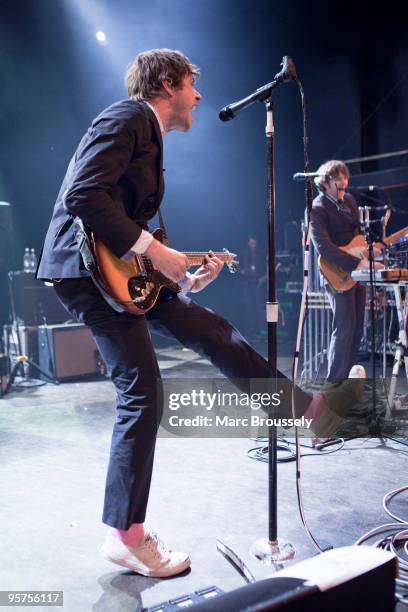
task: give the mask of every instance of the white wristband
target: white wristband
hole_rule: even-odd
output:
[[[146,231],[147,230],[142,230],[141,234],[136,242],[131,248],[130,250],[134,253],[138,254],[142,254],[146,252],[147,248],[149,247],[151,243],[154,239],[153,235]]]
[[[195,279],[192,274],[187,271],[186,274],[185,278],[183,279],[178,283],[181,288],[181,292],[185,294],[189,292],[192,288],[194,284],[195,280]]]

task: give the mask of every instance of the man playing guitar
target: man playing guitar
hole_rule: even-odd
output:
[[[346,193],[350,175],[348,167],[342,161],[330,160],[321,165],[317,171],[320,176],[314,179],[319,192],[313,203],[310,224],[312,241],[319,255],[329,263],[348,273],[354,270],[368,269],[369,265],[366,258],[357,257],[339,248],[350,243],[355,236],[361,233],[357,203],[351,194]],[[328,369],[327,378],[332,381],[344,379],[356,360],[363,333],[366,293],[364,285],[357,283],[350,289],[343,291],[335,290],[325,278],[325,288],[333,314],[333,327],[328,356]]]
[[[222,268],[222,261],[209,253],[204,264],[188,278],[189,257],[156,240],[148,230],[147,223],[157,212],[163,196],[162,137],[172,130],[188,131],[193,123],[192,113],[202,98],[194,85],[199,69],[181,52],[167,49],[153,49],[139,54],[129,68],[126,77],[129,98],[111,105],[96,118],[82,139],[70,163],[56,202],[37,273],[38,279],[52,279],[57,295],[70,313],[90,328],[117,391],[117,417],[114,425],[106,484],[103,522],[111,527],[103,548],[104,556],[111,561],[147,576],[164,577],[181,573],[190,565],[189,554],[168,550],[154,534],[144,529],[157,432],[160,420],[159,370],[149,331],[149,325],[210,360],[227,378],[241,382],[242,390],[248,392],[250,379],[265,379],[272,376],[267,361],[255,351],[227,320],[191,300],[185,293],[163,292],[145,315],[118,311],[104,298],[85,267],[76,230],[76,217],[119,259],[130,253],[146,255],[162,274],[175,283],[184,283],[186,290],[199,291],[217,278]],[[312,396],[297,388],[295,392],[296,413],[326,424],[330,421],[331,405],[340,391]],[[341,410],[346,410],[355,400],[360,387],[346,384],[341,391]],[[175,508],[182,504],[182,500],[174,499]]]

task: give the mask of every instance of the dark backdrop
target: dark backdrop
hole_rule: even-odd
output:
[[[142,49],[164,46],[182,49],[203,71],[198,85],[203,99],[190,134],[172,133],[165,137],[166,194],[163,207],[172,243],[181,250],[227,247],[239,252],[251,231],[266,243],[264,109],[257,104],[226,125],[219,122],[218,111],[223,105],[240,98],[274,77],[284,53],[293,57],[305,90],[308,110],[310,160],[313,167],[332,157],[348,158],[407,148],[408,64],[407,25],[403,12],[390,2],[380,8],[365,9],[356,2],[299,2],[276,0],[135,0],[2,0],[1,5],[0,37],[1,107],[0,200],[11,202],[14,220],[15,267],[21,267],[24,246],[34,246],[39,252],[58,188],[69,159],[89,122],[102,108],[125,95],[123,76],[127,63]],[[304,206],[304,188],[291,180],[292,173],[303,168],[301,108],[297,87],[292,82],[275,93],[278,245],[283,248],[285,222],[302,218]],[[224,278],[198,298],[213,304],[234,318],[237,304],[227,305],[233,280]],[[108,44],[100,47],[94,35],[98,29],[107,32]]]

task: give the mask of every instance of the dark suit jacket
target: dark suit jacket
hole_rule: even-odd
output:
[[[155,115],[145,103],[128,99],[114,104],[103,111],[94,121],[82,139],[70,163],[58,196],[46,237],[37,272],[37,278],[44,279],[81,277],[89,274],[84,267],[74,233],[73,220],[77,215],[101,239],[116,256],[122,257],[137,240],[143,228],[147,228],[147,221],[155,215],[160,204],[164,190],[162,162],[162,136]]]
[[[349,194],[345,194],[344,207],[349,211],[346,213],[342,210],[321,192],[314,200],[311,215],[310,223],[311,237],[317,251],[323,258],[349,272],[353,271],[360,262],[359,258],[353,256],[343,252],[337,247],[346,245],[352,240],[354,236],[360,233],[359,218],[358,208],[354,198]]]

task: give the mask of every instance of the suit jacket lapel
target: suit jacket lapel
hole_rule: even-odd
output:
[[[158,201],[161,202],[164,192],[163,164],[163,140],[159,124],[152,110],[148,106],[150,122],[152,122],[154,130],[159,146],[159,153],[157,166],[158,176]]]

